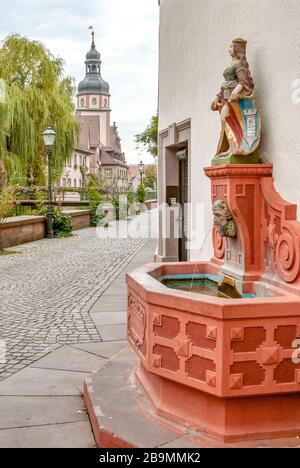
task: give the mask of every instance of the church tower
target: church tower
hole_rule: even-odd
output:
[[[85,62],[86,70],[86,75],[84,80],[79,83],[77,98],[77,115],[82,116],[99,116],[100,142],[105,146],[110,146],[110,115],[111,111],[110,106],[110,99],[109,84],[101,77],[101,58],[100,53],[96,50],[95,41],[95,34],[93,30],[92,35],[92,42],[90,51],[87,53]]]

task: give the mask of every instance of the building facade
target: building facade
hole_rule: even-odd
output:
[[[160,215],[160,234],[157,253],[157,260],[163,261],[208,259],[212,254],[210,231],[212,225],[210,180],[204,175],[203,167],[210,166],[215,153],[220,131],[220,121],[217,114],[209,109],[219,90],[223,73],[230,60],[228,50],[233,39],[241,37],[247,40],[247,57],[255,85],[255,92],[263,123],[260,153],[263,162],[274,163],[275,185],[283,197],[293,203],[300,202],[299,180],[300,176],[300,66],[298,61],[300,37],[300,2],[296,0],[253,0],[249,2],[241,2],[237,0],[160,0],[160,58],[159,81],[159,202],[168,206]],[[164,238],[164,227],[172,217],[182,226],[174,226],[170,238]],[[186,239],[177,239],[175,234],[183,225],[187,228]],[[186,210],[177,212],[177,202],[190,204]]]
[[[125,155],[122,151],[121,142],[116,124],[111,125],[110,91],[108,83],[102,78],[101,69],[101,58],[100,53],[96,50],[94,32],[92,32],[92,42],[90,51],[86,54],[85,69],[86,74],[84,79],[78,84],[77,101],[77,108],[75,117],[79,125],[79,140],[78,144],[66,165],[62,174],[61,183],[63,187],[77,188],[84,187],[88,174],[94,174],[106,180],[108,184],[112,183],[116,185],[120,191],[125,191],[128,185],[127,164],[126,166]]]

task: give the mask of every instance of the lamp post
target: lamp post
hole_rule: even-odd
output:
[[[143,161],[141,160],[139,164],[139,167],[141,182],[140,181],[141,185],[143,185],[143,181],[144,167]]]
[[[53,221],[53,207],[52,184],[52,158],[53,148],[55,141],[56,134],[52,128],[48,127],[42,134],[43,139],[46,150],[48,163],[48,196],[47,219],[47,238],[54,238]]]

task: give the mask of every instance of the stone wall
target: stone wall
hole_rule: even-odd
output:
[[[46,235],[46,224],[44,216],[18,216],[16,217],[8,218],[3,225],[2,230],[3,248],[6,248],[25,243],[43,239]],[[70,216],[72,225],[74,230],[86,228],[90,226],[90,210],[64,210],[64,213]]]
[[[90,227],[90,211],[88,210],[76,210],[78,211],[72,210],[63,210],[63,212],[71,218],[71,222],[74,230],[82,229],[85,228]]]
[[[45,237],[46,233],[46,229],[45,218],[42,216],[20,216],[16,217],[8,218],[2,226],[2,235],[3,247],[5,248],[41,239]]]

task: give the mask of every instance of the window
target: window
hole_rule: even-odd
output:
[[[111,179],[112,177],[112,169],[105,169],[105,178]]]
[[[62,181],[63,187],[66,187],[66,182],[67,182],[65,177],[64,179],[63,177]]]
[[[68,187],[71,187],[72,185],[72,180],[70,179],[68,179]]]
[[[78,180],[74,179],[74,186],[76,189],[77,185],[77,181]]]
[[[74,166],[77,166],[77,154],[75,154],[74,157]]]
[[[85,104],[85,101],[83,97],[80,101],[80,104],[83,108]]]
[[[97,99],[95,96],[92,100],[92,104],[94,105],[97,105]]]
[[[79,186],[82,187],[82,180],[80,178],[79,182]]]

